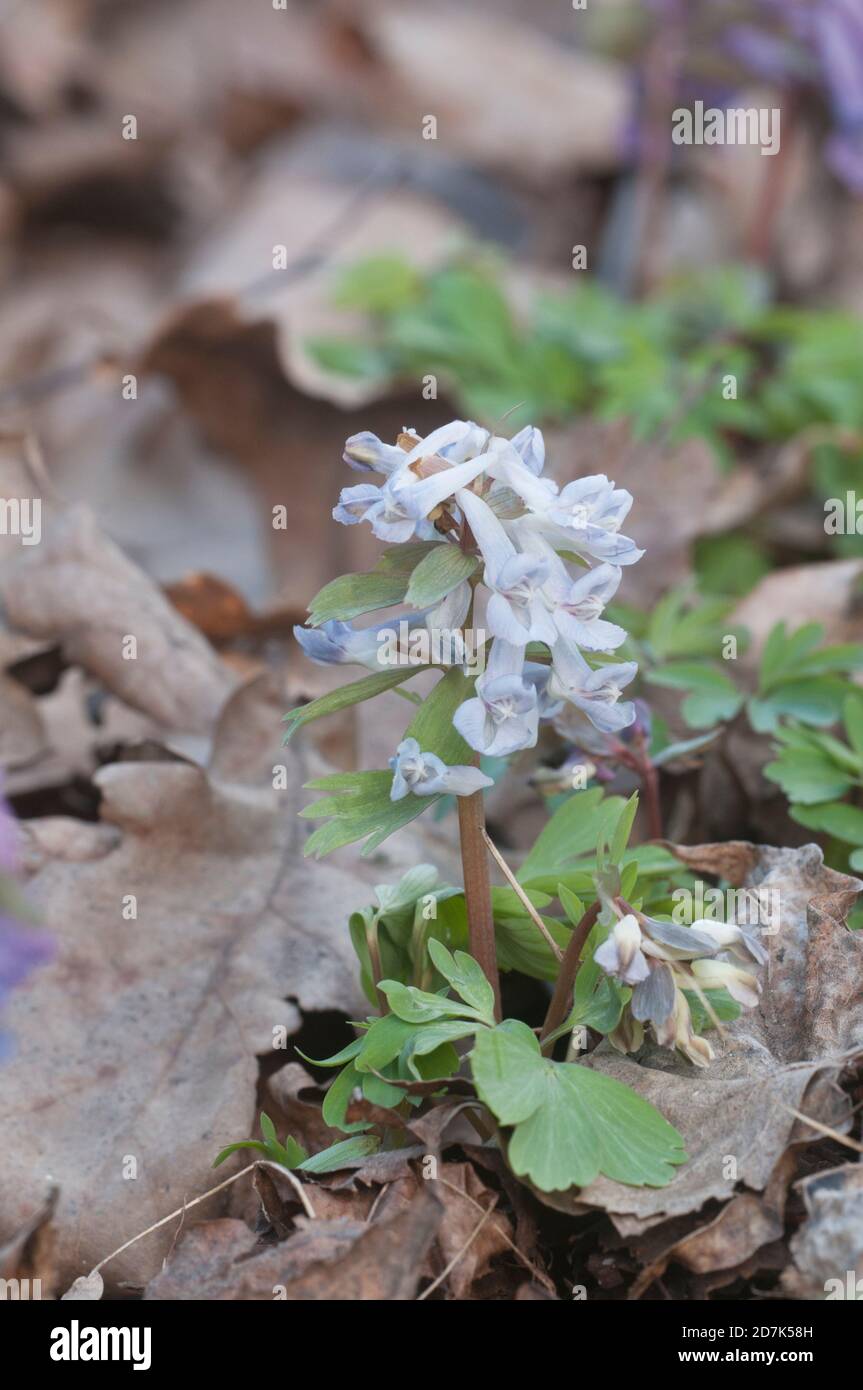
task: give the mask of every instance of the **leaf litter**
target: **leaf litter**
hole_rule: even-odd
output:
[[[316,574],[330,579],[336,556],[316,512],[303,516],[305,537],[285,547],[270,535],[269,508],[312,467],[332,492],[344,435],[370,423],[384,438],[435,413],[394,391],[325,374],[304,352],[304,338],[348,321],[329,304],[327,263],[280,295],[256,294],[246,269],[278,222],[290,256],[303,260],[307,239],[292,211],[324,233],[354,206],[339,262],[379,247],[387,232],[430,265],[463,233],[462,219],[433,201],[387,188],[355,203],[346,183],[305,178],[278,158],[241,161],[321,106],[337,117],[387,108],[394,122],[412,123],[426,102],[414,52],[435,41],[453,136],[463,156],[553,193],[563,173],[616,166],[623,72],[556,49],[494,13],[454,19],[446,30],[385,4],[356,19],[291,5],[291,39],[242,16],[242,44],[208,41],[237,23],[236,6],[181,5],[159,26],[137,12],[91,29],[85,7],[48,4],[3,36],[2,97],[28,119],[8,134],[14,188],[4,189],[2,211],[28,246],[28,265],[5,304],[3,380],[26,383],[5,414],[10,428],[37,427],[61,492],[90,503],[95,515],[44,496],[46,541],[29,556],[0,536],[0,761],[25,820],[28,894],[60,945],[59,957],[19,994],[10,1010],[21,1059],[0,1072],[0,1275],[45,1274],[55,1296],[77,1280],[76,1297],[101,1297],[103,1277],[87,1273],[110,1252],[214,1185],[208,1163],[224,1141],[252,1131],[261,1100],[312,1149],[331,1142],[314,1076],[293,1060],[273,1069],[272,1029],[296,1036],[313,1016],[363,1016],[342,920],[373,884],[424,858],[453,858],[445,828],[428,840],[407,829],[371,867],[350,854],[307,870],[298,851],[293,791],[310,773],[353,764],[357,741],[384,742],[363,711],[283,752],[277,723],[290,698],[320,693],[311,672],[263,647],[271,632],[215,585],[231,585],[293,617]],[[780,850],[735,843],[677,850],[696,871],[781,889],[783,910],[758,1012],[727,1026],[708,1077],[656,1053],[621,1059],[600,1047],[589,1063],[654,1100],[684,1136],[691,1159],[668,1189],[631,1189],[599,1178],[557,1212],[530,1194],[460,1115],[439,1106],[407,1132],[406,1149],[306,1183],[316,1215],[309,1217],[290,1182],[261,1168],[203,1206],[138,1242],[105,1267],[105,1287],[155,1298],[320,1298],[413,1298],[437,1279],[431,1297],[545,1298],[593,1280],[611,1296],[656,1296],[659,1278],[693,1298],[777,1271],[789,1297],[818,1297],[834,1268],[860,1268],[860,1166],[843,1146],[855,1098],[849,1069],[862,1049],[860,942],[844,925],[860,885],[824,867],[814,846]],[[723,482],[695,441],[663,456],[607,428],[565,431],[579,472],[611,449],[646,515],[648,592],[686,575],[699,533],[770,513],[794,478],[746,466]],[[859,637],[858,560],[777,570],[739,606],[757,650],[776,618],[827,620],[832,641]],[[93,121],[62,116],[71,89],[158,121],[158,140],[122,154]],[[499,83],[475,72],[475,46],[518,60],[518,100],[501,107]],[[548,81],[602,118],[548,126]],[[139,370],[143,397],[133,425],[113,397],[118,363]],[[103,241],[98,259],[53,234],[80,218]],[[54,685],[22,674],[22,656],[58,659]],[[4,459],[1,495],[31,495],[34,484]],[[186,134],[205,114],[217,134],[205,150]],[[182,508],[195,517],[195,554],[182,553],[191,528],[171,525]],[[86,187],[105,189],[101,224],[85,206]],[[229,554],[232,535],[254,536],[257,513],[268,536]],[[223,159],[248,175],[240,209]],[[66,371],[77,377],[78,395],[44,388]],[[137,635],[139,660],[123,661],[117,637]],[[200,62],[179,73],[174,55],[191,42]],[[423,1154],[439,1159],[438,1186],[421,1178]],[[140,1161],[135,1183],[118,1178],[125,1153]],[[666,498],[673,469],[674,525],[652,500]],[[273,763],[287,765],[288,791],[272,790]],[[738,1178],[724,1176],[717,1154],[739,1157]],[[330,410],[371,402],[361,419]],[[537,70],[543,72],[543,101],[530,99]],[[137,897],[138,918],[122,916],[127,895]],[[364,51],[359,75],[343,54]]]

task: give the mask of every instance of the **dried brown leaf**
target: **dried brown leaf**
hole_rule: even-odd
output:
[[[808,1217],[790,1243],[794,1265],[783,1273],[782,1284],[788,1296],[799,1299],[860,1299],[863,1290],[863,1164],[856,1162],[814,1174],[800,1184]]]
[[[647,1048],[640,1061],[614,1053],[606,1044],[592,1054],[589,1064],[630,1086],[655,1105],[682,1134],[689,1158],[670,1185],[659,1190],[626,1187],[602,1178],[579,1193],[548,1204],[579,1212],[595,1206],[607,1210],[623,1234],[636,1234],[660,1220],[699,1209],[709,1198],[730,1199],[738,1182],[757,1192],[767,1185],[777,1162],[790,1144],[813,1136],[790,1113],[789,1106],[841,1130],[847,1123],[847,1102],[835,1083],[848,1056],[863,1048],[863,942],[843,925],[860,889],[859,881],[824,867],[821,851],[814,844],[795,851],[737,843],[683,848],[680,855],[695,873],[722,874],[734,884],[779,892],[779,932],[762,937],[770,957],[762,973],[763,994],[760,1007],[727,1026],[725,1040],[711,1034],[717,1057],[704,1072],[664,1050]],[[736,1169],[725,1161],[734,1157]]]
[[[148,1284],[144,1299],[272,1300],[282,1298],[292,1301],[402,1301],[414,1297],[424,1258],[441,1220],[441,1207],[431,1194],[421,1190],[409,1205],[390,1219],[370,1224],[344,1217],[313,1220],[298,1218],[296,1232],[287,1241],[257,1249],[255,1239],[244,1223],[233,1220],[211,1221],[193,1229],[182,1239],[166,1267]]]

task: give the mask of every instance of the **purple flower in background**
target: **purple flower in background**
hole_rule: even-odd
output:
[[[53,954],[53,943],[44,933],[22,926],[9,916],[0,916],[0,1006],[4,1003],[9,993],[27,977],[36,966],[49,960]]]
[[[654,15],[653,31],[641,65],[633,73],[633,109],[623,136],[626,153],[639,159],[657,158],[657,144],[664,150],[665,110],[657,110],[657,64],[663,65],[659,80],[663,102],[668,108],[691,105],[696,98],[713,107],[734,106],[741,88],[754,80],[768,83],[784,91],[820,90],[831,114],[832,128],[825,145],[826,161],[836,176],[855,193],[863,192],[863,6],[859,0],[754,0],[726,5],[714,0],[684,5],[677,0],[647,0],[646,8]],[[652,109],[650,86],[651,73],[654,88]]]
[[[2,794],[2,788],[0,788],[0,872],[12,873],[17,866],[18,856],[18,834],[16,822]]]
[[[53,940],[45,934],[21,925],[9,912],[8,905],[4,908],[4,875],[16,866],[18,854],[18,839],[16,823],[6,803],[0,795],[0,1008],[14,988],[23,982],[33,969],[50,959],[54,950]],[[9,1054],[9,1039],[0,1031],[0,1057]]]

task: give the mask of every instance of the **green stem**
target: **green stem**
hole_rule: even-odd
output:
[[[485,821],[482,791],[477,791],[471,795],[457,797],[462,864],[468,923],[470,953],[481,967],[494,989],[496,1019],[501,1019],[500,983],[497,961],[488,856],[485,840]]]
[[[382,977],[382,967],[379,947],[378,932],[379,917],[377,913],[372,922],[366,927],[366,941],[370,959],[372,978],[378,1003],[379,1011],[383,1017],[390,1011],[387,999],[378,988],[379,983]]]

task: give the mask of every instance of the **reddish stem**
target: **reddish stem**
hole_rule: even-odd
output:
[[[470,953],[481,967],[494,989],[496,1019],[501,1019],[500,983],[497,961],[488,856],[484,835],[485,823],[482,791],[477,791],[471,795],[457,797],[462,864],[468,923]]]
[[[663,830],[658,771],[646,753],[641,766],[641,771],[646,798],[650,829],[650,835],[652,839],[663,839]]]
[[[564,1021],[568,1012],[580,963],[581,953],[600,912],[600,904],[598,899],[586,910],[572,934],[565,950],[552,998],[541,1031],[540,1042],[554,1032]],[[542,1047],[543,1054],[549,1054],[554,1044],[547,1044]]]

